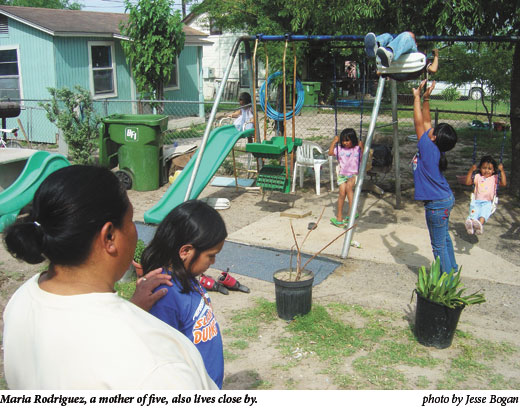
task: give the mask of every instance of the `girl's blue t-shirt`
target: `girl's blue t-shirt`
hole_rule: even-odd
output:
[[[418,141],[417,163],[414,172],[415,196],[415,200],[440,200],[448,198],[453,194],[445,177],[439,168],[439,162],[441,154],[435,143],[431,141],[428,135],[429,130],[427,130]]]
[[[204,288],[198,286],[194,279],[194,289],[199,288],[204,295],[206,302],[199,292],[195,290],[187,294],[181,293],[182,287],[179,281],[172,275],[173,286],[160,285],[157,289],[166,288],[168,291],[165,296],[158,300],[150,311],[151,314],[178,330],[194,343],[201,355],[208,374],[220,389],[222,388],[224,373],[223,343],[219,326],[214,315],[209,296]]]

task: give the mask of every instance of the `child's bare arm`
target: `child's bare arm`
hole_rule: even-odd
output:
[[[329,148],[328,153],[329,156],[333,156],[334,154],[334,150],[335,146],[339,141],[339,136],[335,136]]]
[[[470,168],[466,176],[465,185],[472,185],[473,183],[473,172],[477,169],[477,165],[475,164],[473,164]]]
[[[499,186],[502,187],[508,186],[507,185],[506,174],[502,163],[501,162],[498,166],[498,168],[500,172],[500,181]]]
[[[423,134],[425,130],[424,128],[423,115],[421,107],[420,93],[422,88],[426,82],[426,80],[423,80],[418,88],[412,88],[414,100],[414,124],[416,133],[419,140]]]
[[[438,49],[433,49],[434,57],[432,63],[428,65],[427,70],[428,72],[433,74],[437,72],[438,70],[439,58],[439,54]]]
[[[425,90],[423,97],[423,102],[422,109],[424,128],[425,131],[431,128],[432,126],[431,122],[431,118],[429,102],[431,93],[433,90],[435,86],[435,81],[433,81],[431,85]]]

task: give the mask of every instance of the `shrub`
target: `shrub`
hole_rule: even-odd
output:
[[[457,87],[451,86],[443,90],[441,94],[443,99],[446,101],[454,101],[460,98],[460,95],[456,88]]]
[[[69,149],[69,155],[72,162],[79,164],[88,164],[92,163],[92,154],[97,145],[98,131],[100,119],[94,112],[92,98],[88,91],[77,85],[73,91],[65,87],[61,89],[48,88],[51,98],[51,103],[39,103],[40,106],[44,108],[47,114],[47,118],[59,128],[62,132]]]

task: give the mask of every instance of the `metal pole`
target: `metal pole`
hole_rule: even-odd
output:
[[[228,63],[214,102],[203,136],[203,137],[194,166],[184,200],[185,201],[189,200],[194,183],[207,142],[216,113],[228,78],[235,58],[239,48],[240,42],[244,41],[244,37],[241,37],[236,40],[230,53]]]
[[[347,233],[345,237],[342,251],[341,258],[347,258],[354,229],[350,229],[354,224],[359,199],[363,185],[366,167],[368,161],[370,148],[375,128],[377,118],[385,84],[385,77],[380,76],[376,95],[367,136],[365,143],[363,154],[355,189],[353,201],[351,207],[351,211],[349,216],[348,229]]]
[[[395,209],[401,209],[401,190],[400,167],[400,152],[399,148],[398,127],[397,97],[397,85],[396,80],[391,79],[391,97],[392,111],[393,133],[393,155],[395,178],[396,202]]]

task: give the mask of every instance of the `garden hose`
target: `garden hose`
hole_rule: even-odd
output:
[[[260,100],[260,104],[262,108],[266,113],[268,117],[276,121],[283,121],[284,117],[283,113],[278,112],[272,108],[268,101],[266,102],[265,92],[266,82],[264,82],[261,87],[259,92]],[[297,98],[294,110],[297,115],[301,110],[304,103],[304,94],[305,94],[303,86],[300,80],[297,79],[296,82],[297,94]],[[267,86],[277,77],[281,76],[283,72],[279,71],[274,73],[269,76],[267,82]],[[292,118],[293,114],[293,110],[286,112],[286,119]]]

